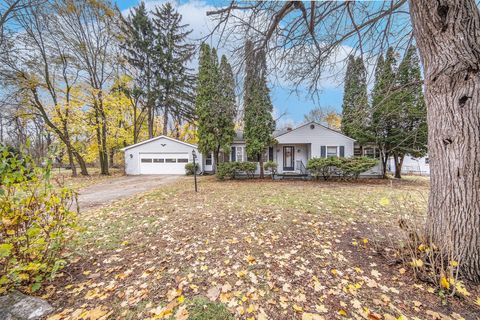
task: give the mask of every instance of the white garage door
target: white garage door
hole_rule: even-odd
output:
[[[140,154],[140,174],[185,174],[185,166],[189,160],[188,153],[153,153],[146,154]]]

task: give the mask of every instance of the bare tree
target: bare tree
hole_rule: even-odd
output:
[[[330,57],[345,49],[370,59],[391,44],[404,47],[414,39],[421,55],[425,78],[425,95],[428,113],[429,139],[429,154],[431,161],[431,188],[427,224],[428,233],[437,245],[448,250],[460,261],[463,274],[473,281],[480,281],[480,29],[480,14],[475,0],[410,1],[408,6],[407,0],[394,0],[379,2],[345,1],[303,2],[299,1],[283,2],[241,2],[233,1],[227,6],[208,13],[218,22],[214,32],[219,32],[224,38],[244,36],[255,37],[257,46],[268,48],[277,67],[292,79],[294,85],[306,85],[311,92],[318,91],[322,73],[329,65]]]
[[[55,2],[55,7],[62,29],[61,38],[75,59],[81,76],[88,85],[91,99],[91,106],[93,110],[101,173],[105,175],[109,174],[107,139],[107,118],[104,101],[107,85],[112,82],[115,72],[113,65],[117,62],[113,48],[117,45],[116,38],[118,31],[115,22],[118,18],[117,11],[112,8],[110,2],[102,0],[92,2],[69,0],[59,0]]]
[[[85,161],[80,153],[73,145],[71,138],[70,126],[72,122],[71,116],[72,90],[78,80],[78,72],[74,67],[74,61],[68,50],[61,41],[59,35],[61,28],[57,21],[52,7],[47,2],[42,5],[25,7],[22,11],[18,11],[15,15],[15,23],[22,29],[11,38],[11,51],[2,53],[0,75],[4,83],[17,92],[26,105],[31,106],[33,114],[42,118],[43,123],[49,127],[65,145],[73,176],[77,174],[74,158],[79,165],[82,175],[88,175]]]

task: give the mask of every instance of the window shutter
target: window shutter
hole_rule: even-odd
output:
[[[235,147],[231,147],[231,161],[234,162],[236,161],[236,149]]]
[[[273,161],[274,157],[273,159],[273,147],[269,147],[268,154],[268,159],[269,161]]]
[[[345,157],[345,146],[340,146],[339,152],[339,156],[341,157]]]
[[[324,158],[326,157],[326,146],[321,146],[321,157]]]

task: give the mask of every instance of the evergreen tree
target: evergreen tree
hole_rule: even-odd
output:
[[[393,146],[393,155],[395,163],[395,178],[401,178],[401,172],[404,156],[407,154],[417,157],[421,157],[425,155],[427,151],[427,130],[426,107],[424,100],[419,59],[414,46],[411,46],[406,52],[398,68],[398,92],[397,94],[399,103],[397,107],[397,113],[398,117],[392,141]]]
[[[344,94],[342,108],[342,117],[341,128],[342,132],[360,142],[360,143],[368,141],[370,137],[367,128],[369,121],[369,112],[367,88],[367,75],[365,66],[361,57],[356,58],[350,55],[347,67],[345,78]]]
[[[370,130],[377,145],[380,151],[383,173],[383,177],[386,177],[388,159],[392,154],[392,150],[395,145],[395,127],[398,120],[399,111],[398,108],[398,91],[396,91],[397,84],[396,73],[396,60],[393,48],[389,48],[386,54],[385,61],[381,55],[377,62],[377,66],[375,72],[375,82],[372,94],[372,118]]]
[[[123,50],[124,57],[130,66],[130,71],[135,81],[134,87],[132,91],[136,92],[147,114],[148,134],[149,138],[153,138],[154,134],[154,118],[155,106],[158,95],[158,91],[155,66],[156,54],[155,50],[153,25],[149,17],[143,1],[136,7],[133,10],[127,18],[122,18],[121,30],[123,34],[121,46]]]
[[[273,141],[272,134],[275,128],[275,122],[272,116],[273,106],[270,99],[269,93],[270,91],[267,85],[267,72],[265,52],[263,51],[254,52],[252,41],[247,41],[245,48],[246,72],[244,98],[244,136],[246,143],[246,150],[248,157],[258,159],[260,167],[260,178],[264,177],[263,163],[265,151]]]
[[[216,50],[211,48],[206,44],[202,44],[200,54],[199,70],[197,86],[196,107],[196,113],[198,120],[198,136],[199,140],[198,145],[200,151],[204,154],[214,153],[214,171],[219,161],[219,154],[222,150],[227,153],[235,135],[234,122],[236,110],[235,97],[235,84],[232,69],[225,56],[223,55],[219,66]]]
[[[184,119],[189,120],[193,118],[194,111],[193,107],[194,101],[194,77],[187,65],[194,53],[195,49],[193,44],[189,43],[187,39],[192,30],[187,30],[188,25],[181,24],[182,16],[175,10],[171,4],[167,2],[153,12],[153,27],[156,39],[155,43],[156,61],[158,68],[156,71],[157,80],[160,87],[159,105],[163,112],[163,134],[166,135],[168,131],[169,118],[171,114],[178,125]]]

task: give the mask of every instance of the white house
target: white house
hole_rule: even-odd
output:
[[[296,128],[274,132],[276,143],[265,150],[264,159],[276,162],[278,166],[278,173],[305,173],[308,160],[315,157],[354,157],[354,146],[355,140],[337,131],[315,122],[309,122]],[[122,149],[125,153],[125,172],[130,175],[147,174],[185,174],[185,164],[193,161],[192,153],[193,149],[198,156],[201,172],[211,172],[213,168],[213,155],[200,155],[197,146],[164,136],[160,136]],[[221,159],[225,161],[257,161],[257,159],[248,159],[246,152],[246,145],[242,132],[237,132],[229,154],[222,154]],[[374,176],[378,172],[370,172]]]
[[[404,174],[430,175],[430,167],[428,155],[424,157],[416,158],[409,155],[406,155],[403,162],[401,173]],[[392,157],[389,161],[389,171],[395,174],[395,163]]]

